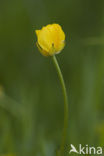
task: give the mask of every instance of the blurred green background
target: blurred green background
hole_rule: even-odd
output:
[[[59,23],[65,32],[66,36],[66,45],[64,49],[57,57],[65,80],[68,93],[69,103],[69,122],[67,140],[67,144],[65,150],[65,156],[69,156],[70,144],[75,145],[77,149],[79,144],[93,146],[104,146],[104,69],[104,0],[33,0],[5,0],[0,2],[0,154],[11,153],[17,156],[54,156],[56,151],[59,147],[62,133],[63,121],[63,98],[61,89],[57,74],[51,59],[42,56],[39,52],[35,44],[36,40],[35,30],[52,23]]]

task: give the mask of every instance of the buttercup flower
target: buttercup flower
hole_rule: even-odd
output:
[[[44,27],[40,30],[37,30],[35,31],[37,36],[37,46],[39,49],[42,55],[43,54],[45,56],[51,56],[52,59],[55,66],[56,70],[58,74],[62,89],[64,98],[64,122],[63,133],[61,142],[60,147],[60,149],[58,150],[56,155],[58,156],[62,156],[64,155],[64,151],[66,140],[66,136],[68,124],[68,100],[67,95],[66,88],[63,76],[59,65],[56,57],[55,54],[59,53],[64,47],[65,45],[65,35],[60,25],[58,24],[50,24]]]
[[[60,25],[58,24],[50,24],[44,27],[41,30],[37,30],[35,31],[37,36],[37,46],[41,53],[45,56],[53,56],[53,55],[58,53],[64,48],[65,44],[65,35]]]

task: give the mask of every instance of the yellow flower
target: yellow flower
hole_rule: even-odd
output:
[[[37,30],[35,31],[37,36],[37,46],[42,54],[45,56],[51,56],[58,53],[64,48],[65,44],[65,35],[60,25],[58,24],[50,24],[46,26],[41,29],[42,30]]]

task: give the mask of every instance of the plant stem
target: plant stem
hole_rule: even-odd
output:
[[[64,155],[64,149],[66,138],[67,133],[68,121],[68,101],[66,89],[65,84],[62,73],[57,60],[55,56],[56,55],[52,56],[52,59],[56,68],[58,74],[62,89],[64,98],[64,125],[62,139],[60,148],[59,155],[62,156]]]

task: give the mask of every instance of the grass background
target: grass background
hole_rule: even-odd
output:
[[[11,153],[21,156],[51,156],[55,155],[55,151],[59,148],[63,124],[63,99],[59,81],[51,59],[41,56],[35,44],[36,40],[35,30],[50,23],[59,23],[65,32],[66,36],[66,45],[63,51],[57,56],[66,84],[69,100],[69,123],[66,150],[66,155],[70,155],[68,153],[70,149],[70,144],[74,144],[78,148],[78,144],[93,146],[104,146],[104,69],[104,1],[102,0],[55,0],[5,0],[0,2],[0,154]]]

